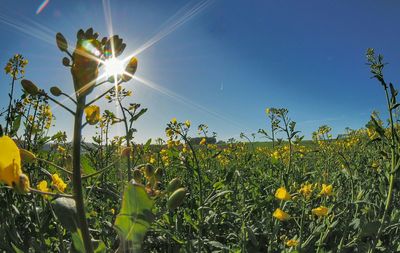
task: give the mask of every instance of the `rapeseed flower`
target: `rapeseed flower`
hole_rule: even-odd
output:
[[[281,187],[276,190],[275,197],[280,200],[291,200],[291,196],[290,195],[284,187]]]
[[[90,125],[94,125],[98,123],[100,119],[100,109],[99,107],[95,105],[91,105],[91,106],[86,107],[84,111],[85,111],[86,116],[86,120]]]
[[[21,162],[20,151],[15,143],[11,138],[7,136],[2,136],[4,137],[0,137],[0,180],[9,186],[11,186],[18,191],[25,192],[29,191],[29,180],[27,176],[22,173],[21,166]]]
[[[65,184],[63,180],[60,178],[58,174],[53,174],[52,177],[53,184],[59,191],[64,192],[67,186],[67,184]]]
[[[289,219],[290,217],[290,215],[279,208],[278,208],[274,211],[273,216],[274,217],[279,220],[281,221],[285,221]]]
[[[312,194],[313,190],[312,188],[312,184],[308,183],[306,183],[300,188],[299,192],[306,198],[310,198]]]
[[[296,247],[299,243],[299,241],[294,239],[291,239],[285,242],[286,246],[291,247]]]
[[[333,189],[332,185],[330,185],[322,184],[322,189],[319,195],[324,196],[328,196],[332,195],[332,189]]]
[[[49,190],[47,181],[43,180],[42,181],[41,180],[37,186],[37,188],[39,191],[46,192],[50,192],[50,188]],[[46,195],[42,196],[46,199],[49,197]]]
[[[186,120],[185,123],[186,127],[189,128],[190,128],[191,124],[192,123],[188,120]]]
[[[324,206],[322,206],[312,209],[312,213],[315,215],[319,217],[323,216],[327,216],[329,210],[328,208]]]

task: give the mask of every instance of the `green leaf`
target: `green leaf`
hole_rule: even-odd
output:
[[[146,112],[147,112],[147,108],[144,108],[142,109],[136,114],[132,117],[130,121],[132,122],[135,121]]]
[[[73,199],[62,197],[60,197],[53,201],[52,205],[55,213],[62,226],[66,229],[74,233],[77,229],[77,214],[75,201]]]
[[[23,250],[20,249],[12,243],[11,243],[13,250],[17,253],[23,253]]]
[[[95,250],[94,248],[94,253],[102,253],[106,252],[106,247],[103,241],[95,241],[93,242],[92,240]]]
[[[144,186],[134,183],[129,183],[125,189],[123,195],[122,205],[120,213],[117,216],[114,226],[120,237],[120,246],[117,252],[142,252],[141,245],[145,235],[153,220],[154,216],[152,212],[154,201],[148,195]]]
[[[92,167],[88,158],[84,156],[83,158],[82,156],[81,163],[81,167],[83,171],[84,174],[87,175],[97,172],[95,171],[97,170]]]
[[[21,115],[19,115],[14,119],[12,129],[12,134],[16,134],[18,131],[20,127],[21,123]]]
[[[369,222],[363,225],[360,235],[360,237],[367,237],[376,235],[380,226],[380,222],[378,221],[371,221],[373,222]]]
[[[85,253],[85,249],[83,240],[82,235],[80,229],[77,229],[75,232],[71,233],[73,248],[75,248],[71,251],[74,252]]]

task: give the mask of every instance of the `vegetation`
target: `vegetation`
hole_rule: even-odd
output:
[[[98,81],[99,71],[121,54],[126,46],[118,35],[100,40],[92,29],[78,31],[76,45],[72,52],[61,32],[56,35],[57,46],[66,55],[61,62],[71,71],[75,91],[73,95],[66,94],[58,87],[52,87],[49,93],[39,88],[31,81],[24,79],[24,68],[29,62],[17,53],[6,65],[5,72],[11,80],[9,105],[2,114],[5,124],[1,128],[0,147],[0,179],[3,184],[0,191],[0,217],[4,218],[0,226],[0,250],[7,252],[395,252],[400,251],[399,170],[400,164],[398,94],[392,83],[386,81],[382,72],[385,65],[381,55],[376,56],[372,49],[367,50],[367,59],[372,75],[382,87],[387,101],[387,124],[375,111],[364,129],[350,130],[334,140],[329,126],[323,125],[313,133],[313,140],[304,141],[286,108],[266,108],[267,126],[257,132],[269,143],[254,143],[255,133],[251,137],[242,134],[242,141],[231,139],[226,143],[216,142],[216,133],[210,133],[207,125],[200,125],[194,130],[189,120],[181,122],[174,118],[165,126],[166,140],[158,139],[156,145],[151,145],[151,138],[145,145],[134,143],[135,122],[148,110],[132,102],[132,93],[126,84],[132,79],[138,64],[136,58],[130,59],[124,71],[111,76],[104,81]],[[55,104],[74,116],[74,135],[69,138],[61,131],[51,137],[48,133],[55,120],[50,107]],[[122,113],[121,117],[96,105],[100,99],[115,103]],[[82,142],[82,128],[92,127],[97,131],[90,143]],[[98,97],[91,97],[92,90],[112,82],[109,89]],[[121,123],[125,130],[124,136],[110,137],[111,129]],[[18,82],[22,85],[23,93],[19,99],[15,98],[15,86]],[[72,109],[59,101],[61,97],[71,100],[76,107]],[[191,138],[196,131],[199,137]]]

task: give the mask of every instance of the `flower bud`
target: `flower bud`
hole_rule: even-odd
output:
[[[135,73],[137,69],[138,60],[134,57],[132,57],[129,62],[125,69],[125,72],[127,72],[123,74],[122,79],[126,82],[130,80]],[[129,74],[126,74],[127,73]]]
[[[19,180],[18,184],[16,184],[14,189],[19,193],[26,193],[30,191],[30,182],[28,176],[26,174],[22,174],[19,176]]]
[[[58,48],[63,52],[66,52],[68,48],[68,46],[67,42],[65,38],[61,33],[57,33],[56,36],[56,40]]]
[[[145,167],[145,174],[146,178],[151,178],[154,174],[154,167],[152,165],[148,164],[146,164]]]
[[[155,177],[157,181],[161,181],[162,177],[164,173],[163,169],[161,168],[157,168],[155,171]]]
[[[142,174],[140,170],[138,169],[134,169],[133,172],[133,177],[136,183],[140,183],[142,179]]]
[[[121,157],[129,157],[131,153],[132,150],[131,147],[125,147],[121,152]]]
[[[184,188],[179,188],[170,196],[167,202],[167,206],[170,210],[174,210],[175,209],[182,204],[186,194],[186,189]]]
[[[31,152],[27,150],[24,149],[20,149],[20,152],[21,160],[25,162],[34,162],[32,161],[36,160],[36,156]]]
[[[57,86],[54,86],[50,88],[50,90],[51,94],[58,97],[59,96],[63,93],[62,92]]]
[[[62,64],[67,67],[71,66],[70,65],[70,59],[66,57],[65,56],[62,60]]]
[[[21,82],[22,85],[24,90],[29,94],[33,96],[37,95],[40,92],[38,88],[35,84],[28,80],[24,79]]]
[[[166,190],[168,191],[166,192],[172,193],[178,189],[180,186],[181,188],[181,180],[179,178],[175,178],[173,179],[169,182]]]

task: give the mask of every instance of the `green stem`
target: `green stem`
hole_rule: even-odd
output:
[[[8,134],[9,134],[8,130],[8,126],[11,121],[10,122],[10,117],[12,102],[13,98],[14,84],[16,79],[15,78],[15,74],[16,70],[14,69],[13,73],[13,77],[11,85],[11,91],[9,95],[10,100],[9,103],[7,114],[6,122],[5,133]],[[11,123],[10,125],[10,130],[11,128]]]
[[[125,112],[120,99],[118,99],[118,102],[123,115],[123,119],[126,135],[126,144],[129,149],[130,147],[130,140],[129,129]],[[130,153],[127,157],[127,161],[128,175],[128,180],[129,182],[132,178],[131,162],[131,158]]]
[[[193,155],[193,158],[195,162],[199,185],[199,193],[200,191],[199,198],[200,196],[199,203],[200,208],[199,215],[199,232],[198,237],[199,235],[198,253],[200,253],[202,249],[202,245],[203,221],[203,192],[202,177],[199,162],[194,149],[190,142],[185,135],[181,134],[182,133],[178,131],[177,133],[181,135],[181,136],[188,145]]]
[[[92,253],[93,251],[88,225],[86,218],[84,202],[83,198],[83,194],[81,172],[80,164],[81,158],[81,133],[82,123],[83,111],[85,107],[85,96],[79,96],[77,99],[77,105],[75,115],[74,126],[73,149],[73,188],[74,198],[76,203],[78,222],[79,227],[81,231],[86,252],[87,253]]]
[[[385,85],[385,92],[387,103],[389,114],[389,118],[391,129],[391,166],[389,180],[389,184],[387,197],[385,203],[385,207],[384,212],[382,216],[380,226],[377,233],[376,237],[373,242],[371,248],[368,252],[372,253],[375,251],[376,245],[382,232],[384,224],[385,223],[390,206],[392,198],[393,192],[394,183],[395,175],[395,171],[394,171],[396,164],[396,155],[395,151],[396,147],[395,138],[395,131],[393,118],[393,114],[390,100],[387,88],[387,85]]]
[[[302,244],[303,230],[303,225],[305,209],[305,203],[306,202],[302,201],[302,212],[300,224],[299,241],[298,251],[301,252],[302,248]]]

